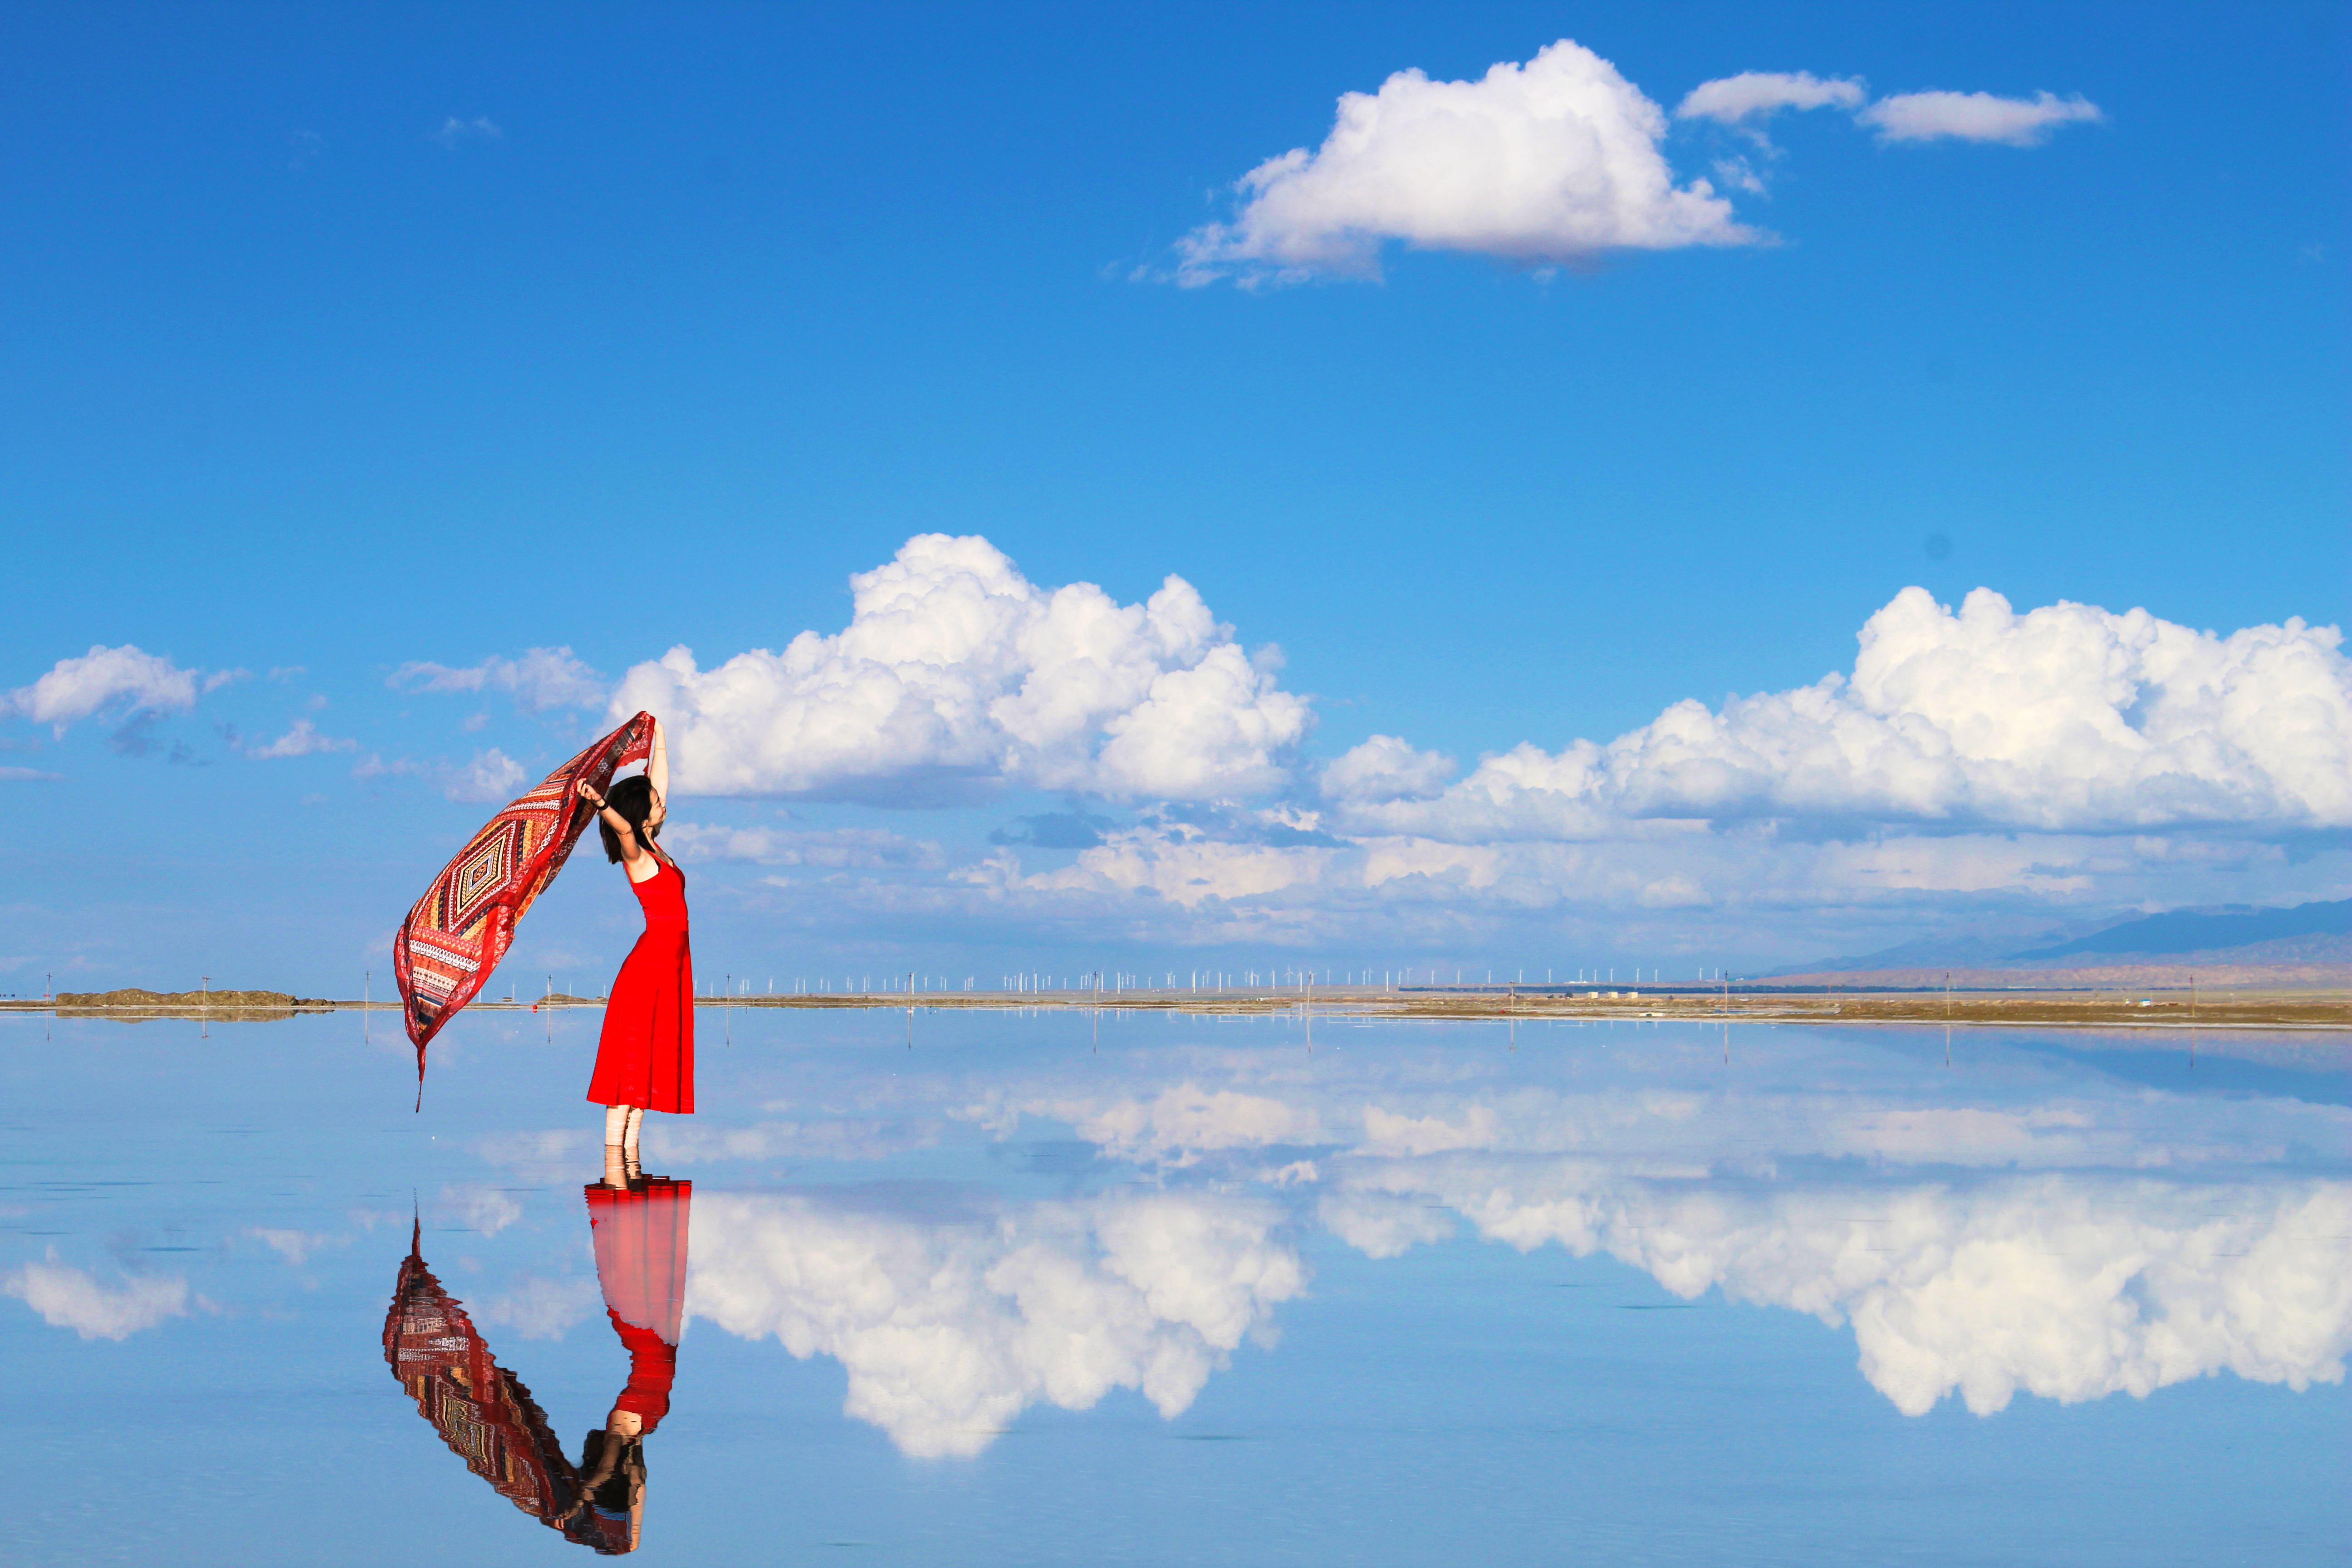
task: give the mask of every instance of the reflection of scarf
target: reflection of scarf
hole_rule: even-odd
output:
[[[413,1237],[411,1252],[401,1269],[383,1335],[386,1359],[425,1417],[470,1468],[519,1507],[552,1524],[578,1501],[579,1479],[551,1431],[546,1417],[520,1380],[498,1365],[467,1315],[425,1266]]]
[[[394,966],[404,1004],[407,1032],[416,1049],[420,1098],[427,1041],[478,994],[509,948],[516,923],[563,865],[590,817],[578,793],[583,784],[604,794],[617,768],[649,756],[655,720],[643,710],[551,773],[540,784],[505,807],[469,840],[412,909],[394,938]]]

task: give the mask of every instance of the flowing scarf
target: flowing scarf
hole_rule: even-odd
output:
[[[517,922],[561,869],[593,813],[579,795],[583,784],[604,795],[617,768],[650,756],[655,721],[642,710],[551,773],[544,781],[498,813],[447,865],[405,918],[394,940],[394,965],[408,1034],[416,1050],[420,1103],[427,1043],[446,1022],[477,995],[508,950]]]

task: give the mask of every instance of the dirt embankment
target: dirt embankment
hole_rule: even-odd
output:
[[[142,988],[122,988],[99,993],[58,993],[47,1008],[61,1016],[102,1016],[132,1020],[147,1017],[180,1016],[237,1020],[289,1017],[299,1012],[333,1010],[334,1002],[272,991],[216,989],[208,991],[161,993]]]

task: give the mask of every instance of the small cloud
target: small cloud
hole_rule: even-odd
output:
[[[1102,843],[1102,832],[1116,826],[1111,819],[1075,810],[1064,813],[1051,813],[1016,817],[1013,825],[991,831],[988,842],[997,845],[1025,845],[1052,849],[1087,849]]]
[[[493,1236],[521,1218],[522,1210],[511,1196],[497,1187],[477,1184],[445,1186],[439,1195],[439,1205],[459,1224],[486,1237]]]
[[[1748,72],[1705,82],[1686,94],[1674,112],[1676,119],[1706,118],[1731,126],[1743,126],[1767,118],[1783,109],[1809,110],[1824,106],[1856,110],[1865,102],[1866,90],[1860,79],[1818,78],[1802,71],[1794,73]]]
[[[406,757],[385,759],[379,753],[371,753],[353,765],[352,777],[364,780],[386,777],[419,778],[434,784],[449,800],[464,802],[504,802],[515,796],[527,775],[521,764],[495,747],[478,753],[465,764],[453,764],[443,760],[423,762]]]
[[[737,828],[676,821],[665,828],[663,841],[679,853],[699,859],[748,861],[757,864],[870,869],[895,868],[936,868],[946,863],[938,843],[912,839],[884,829],[856,828],[788,830],[761,827]]]
[[[477,753],[467,764],[445,771],[440,781],[444,795],[452,801],[488,803],[507,801],[516,795],[527,776],[521,764],[494,747]]]
[[[61,774],[22,766],[0,766],[0,781],[52,781],[63,778]]]
[[[191,709],[203,690],[208,692],[244,671],[204,672],[176,666],[168,657],[148,654],[132,644],[111,647],[94,644],[87,654],[63,659],[32,683],[0,696],[0,713],[50,724],[60,733],[72,723],[109,710],[128,714],[151,714]]]
[[[575,658],[570,647],[528,648],[518,659],[491,657],[472,667],[456,668],[423,661],[403,664],[386,681],[394,689],[433,692],[506,690],[527,710],[541,711],[562,707],[596,708],[604,705],[609,689],[602,676]]]
[[[119,1342],[187,1311],[189,1290],[184,1278],[133,1278],[118,1286],[104,1286],[89,1271],[58,1263],[53,1248],[44,1262],[28,1264],[0,1277],[0,1293],[21,1300],[50,1325],[73,1329],[83,1340],[106,1339]]]
[[[2029,147],[2041,144],[2053,129],[2068,124],[2103,122],[2104,111],[2078,94],[2064,100],[2044,90],[2031,100],[2005,99],[1984,92],[1929,91],[1889,96],[1857,113],[1856,121],[1875,129],[1885,142],[1918,142],[1948,139]]]
[[[525,1340],[560,1340],[569,1329],[590,1316],[603,1303],[596,1282],[583,1278],[551,1279],[524,1273],[509,1290],[483,1303],[474,1316],[487,1325],[511,1328]]]
[[[262,1242],[275,1251],[292,1268],[303,1267],[312,1253],[323,1247],[348,1245],[348,1239],[289,1229],[260,1227],[248,1227],[246,1234]]]
[[[308,673],[305,666],[297,666],[273,667],[267,672],[267,679],[273,681],[288,680]]]
[[[352,739],[330,737],[320,732],[310,720],[301,718],[286,733],[264,746],[247,749],[247,754],[257,760],[296,757],[329,752],[355,751],[358,743]]]
[[[430,138],[452,152],[460,144],[467,142],[499,140],[503,138],[503,130],[486,116],[477,116],[467,119],[453,116],[446,118],[444,123]]]

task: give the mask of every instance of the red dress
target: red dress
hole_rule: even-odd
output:
[[[675,866],[656,857],[659,867],[652,877],[630,884],[644,910],[646,927],[615,977],[604,1014],[596,1063],[585,1099],[604,1106],[627,1105],[670,1114],[694,1111],[692,974],[683,877]]]
[[[614,1406],[639,1415],[645,1433],[651,1433],[668,1412],[685,1295],[691,1184],[650,1177],[625,1191],[593,1183],[585,1187],[599,1280],[612,1324],[630,1356],[630,1373]]]

